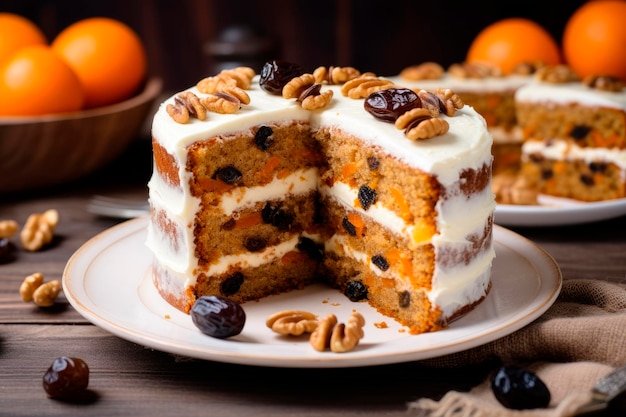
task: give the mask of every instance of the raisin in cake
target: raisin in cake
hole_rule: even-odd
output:
[[[321,279],[342,292],[352,301],[367,302],[383,314],[401,322],[413,334],[441,329],[484,299],[491,285],[491,267],[495,254],[492,238],[494,199],[491,189],[491,138],[484,119],[449,90],[418,94],[381,78],[349,68],[319,68],[309,74],[290,62],[268,61],[259,77],[249,67],[226,70],[163,102],[153,120],[154,171],[149,186],[151,208],[147,244],[154,254],[153,280],[160,294],[170,303],[186,313],[200,295],[219,294],[241,303],[296,289]]]
[[[554,196],[589,202],[622,198],[626,196],[626,91],[622,82],[616,78],[605,76],[591,76],[582,81],[567,66],[545,67],[538,72],[535,81],[519,89],[516,94],[516,102],[518,121],[524,132],[524,144],[522,150],[522,179],[537,190],[540,196]]]

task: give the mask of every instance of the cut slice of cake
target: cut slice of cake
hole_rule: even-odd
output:
[[[519,89],[516,94],[517,119],[524,132],[524,144],[522,150],[522,177],[527,184],[531,184],[541,194],[592,202],[626,197],[626,91],[622,82],[616,78],[604,76],[593,76],[581,81],[567,66],[545,67],[536,74],[535,81]]]

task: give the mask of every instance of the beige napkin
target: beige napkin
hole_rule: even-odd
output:
[[[425,365],[436,367],[459,367],[476,364],[514,364],[524,366],[533,371],[546,383],[551,393],[550,408],[518,411],[505,408],[496,400],[491,389],[489,377],[481,384],[468,392],[451,391],[438,401],[424,398],[408,404],[409,411],[420,416],[439,417],[523,416],[528,417],[560,417],[573,416],[578,408],[590,399],[590,390],[599,379],[615,368],[626,364],[626,286],[599,280],[572,279],[564,281],[561,293],[552,307],[534,322],[512,334],[487,344],[462,352],[426,361]]]

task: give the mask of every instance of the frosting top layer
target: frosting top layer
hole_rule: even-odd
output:
[[[192,119],[186,124],[178,124],[166,113],[166,106],[174,102],[174,95],[161,104],[153,120],[152,132],[166,150],[181,161],[185,160],[186,148],[197,141],[232,132],[237,132],[258,125],[274,122],[300,120],[309,122],[313,128],[340,126],[341,130],[359,137],[367,144],[383,148],[389,153],[408,164],[436,175],[443,185],[449,185],[459,180],[459,173],[464,169],[477,169],[490,162],[485,156],[491,157],[489,150],[493,141],[486,128],[485,120],[471,107],[466,105],[450,117],[443,115],[438,116],[448,121],[450,130],[445,134],[428,139],[415,141],[409,139],[391,123],[384,122],[376,119],[365,110],[363,99],[352,99],[342,95],[341,86],[323,85],[322,90],[333,89],[333,98],[327,107],[312,111],[304,110],[294,99],[290,100],[263,91],[260,87],[256,76],[250,89],[245,91],[250,95],[250,104],[244,105],[236,114],[220,114],[209,112],[205,121]],[[188,90],[200,97],[206,96],[193,87]]]
[[[580,103],[584,105],[610,108],[614,108],[626,110],[626,89],[619,92],[612,92],[600,90],[588,87],[583,82],[553,83],[543,82],[535,80],[517,90],[515,97],[516,101],[525,102],[551,102],[563,104],[570,103]]]

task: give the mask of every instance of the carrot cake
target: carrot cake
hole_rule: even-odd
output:
[[[468,311],[486,297],[491,285],[491,267],[495,254],[492,236],[495,201],[491,190],[492,140],[483,117],[450,90],[415,92],[383,78],[351,68],[321,67],[309,74],[293,63],[271,60],[258,75],[250,68],[227,69],[164,101],[152,121],[154,169],[149,185],[151,212],[146,243],[154,254],[153,281],[160,294],[175,307],[187,313],[200,295],[219,294],[241,303],[304,287],[314,281],[325,281],[355,302],[367,302],[383,314],[396,320],[414,334],[438,330]]]

